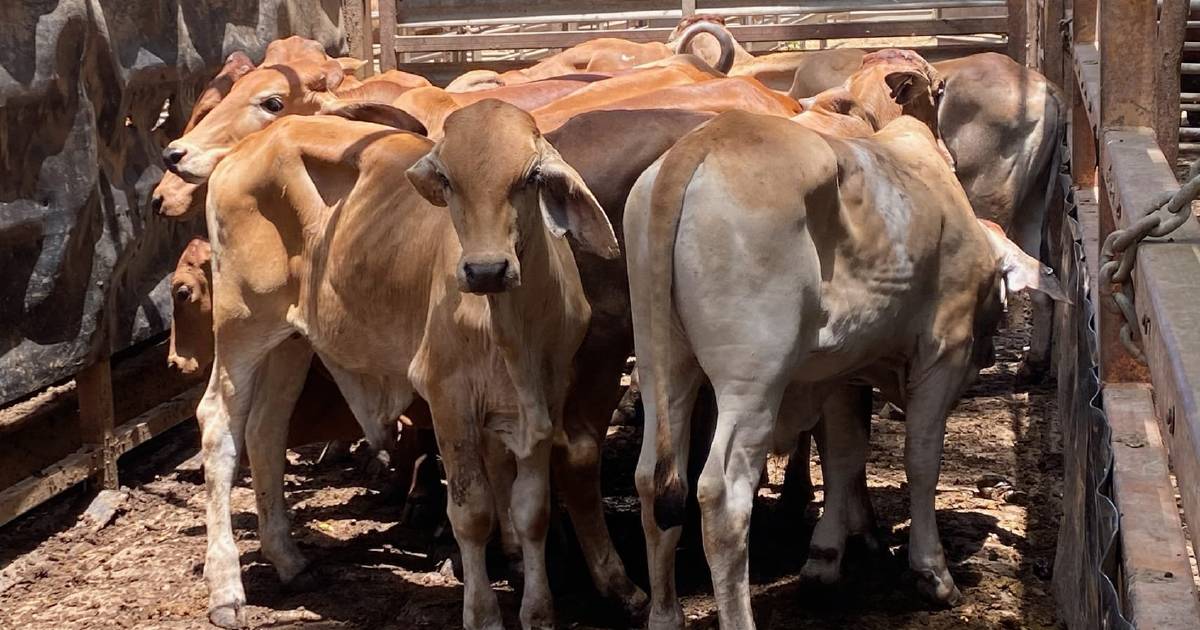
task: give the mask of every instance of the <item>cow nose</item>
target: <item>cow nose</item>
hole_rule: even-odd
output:
[[[190,300],[191,296],[191,289],[186,285],[181,285],[175,290],[175,294],[176,298],[179,302],[186,302]]]
[[[185,149],[169,146],[164,149],[162,155],[164,163],[168,169],[173,169],[183,158],[187,152]]]
[[[497,293],[505,290],[505,280],[508,270],[508,263],[505,259],[498,262],[464,263],[463,270],[467,287],[470,293]]]
[[[151,201],[152,211],[157,214],[161,212],[164,200],[163,196],[159,195],[154,195]]]

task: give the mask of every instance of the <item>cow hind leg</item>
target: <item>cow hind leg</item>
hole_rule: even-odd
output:
[[[911,384],[905,439],[905,468],[910,491],[911,520],[909,550],[909,564],[917,580],[917,587],[925,597],[938,604],[952,606],[961,600],[961,594],[949,572],[937,529],[935,513],[935,498],[943,448],[946,418],[961,388],[966,364],[965,351],[953,359],[944,359]]]
[[[701,510],[704,548],[711,572],[721,628],[733,630],[751,629],[755,627],[751,608],[748,567],[749,525],[759,480],[772,442],[773,429],[784,386],[767,378],[765,383],[719,382],[714,378],[714,387],[717,395],[718,419],[711,450],[697,485],[697,497]]]
[[[656,443],[657,419],[657,404],[653,379],[657,377],[648,368],[640,372],[645,418],[641,449],[635,473],[635,481],[641,505],[641,521],[645,537],[650,585],[650,607],[647,626],[649,630],[662,630],[684,628],[683,614],[676,591],[675,568],[675,555],[683,527],[674,527],[664,531],[658,527],[654,511],[656,496],[655,474],[657,463]],[[681,338],[677,338],[671,353],[671,373],[668,377],[667,388],[669,398],[671,426],[677,464],[681,470],[687,470],[690,441],[691,416],[704,375],[694,357],[686,348]],[[686,474],[682,479],[686,487]]]
[[[817,427],[818,443],[821,447],[821,463],[825,489],[823,514],[818,521],[811,540],[808,558],[801,573],[803,579],[830,585],[840,580],[846,540],[849,535],[860,533],[870,534],[875,524],[868,500],[860,487],[865,485],[865,472],[871,399],[871,389],[861,387],[842,387],[831,393],[822,406],[823,421]]]
[[[205,476],[207,545],[204,574],[209,593],[209,619],[215,625],[225,628],[243,627],[246,622],[243,609],[246,600],[241,578],[239,555],[232,529],[230,497],[233,483],[244,446],[246,424],[253,405],[254,389],[262,358],[278,340],[264,341],[268,335],[237,335],[236,331],[230,330],[217,338],[213,367],[207,389],[197,408],[197,419],[202,427],[201,452]]]
[[[288,339],[272,350],[265,358],[255,385],[254,403],[246,428],[246,442],[255,490],[262,553],[274,566],[282,583],[289,584],[306,568],[307,563],[291,536],[282,483],[286,461],[286,447],[290,418],[305,382],[313,351],[304,339]]]
[[[556,449],[554,459],[554,480],[559,485],[560,495],[572,522],[594,583],[601,595],[621,605],[629,619],[639,619],[644,613],[648,600],[644,592],[632,583],[626,574],[624,565],[611,540],[604,516],[600,472],[601,436],[589,426],[574,426],[568,419],[565,445]]]
[[[501,439],[486,431],[483,433],[485,452],[484,459],[496,514],[501,548],[509,566],[510,578],[515,582],[523,579],[524,570],[520,538],[517,534],[512,517],[512,494],[517,472],[515,460]]]

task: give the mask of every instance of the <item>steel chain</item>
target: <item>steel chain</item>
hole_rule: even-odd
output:
[[[1165,237],[1183,225],[1190,214],[1191,202],[1200,196],[1200,160],[1196,160],[1190,167],[1184,184],[1173,193],[1163,193],[1153,201],[1149,209],[1128,227],[1112,231],[1105,240],[1101,252],[1100,284],[1110,288],[1111,301],[1103,302],[1110,312],[1121,314],[1124,320],[1120,330],[1120,337],[1127,350],[1140,362],[1146,363],[1145,355],[1141,347],[1141,333],[1136,314],[1133,289],[1130,281],[1139,246],[1148,237]]]

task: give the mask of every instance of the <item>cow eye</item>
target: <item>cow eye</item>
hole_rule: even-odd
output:
[[[527,177],[526,182],[526,186],[535,186],[539,183],[541,176],[541,171],[539,166],[534,166],[530,171]]]
[[[271,113],[278,113],[284,109],[284,104],[281,98],[277,96],[271,96],[260,103],[261,107]]]
[[[450,182],[446,175],[440,172],[437,172],[437,177],[441,186],[448,191],[450,188]]]

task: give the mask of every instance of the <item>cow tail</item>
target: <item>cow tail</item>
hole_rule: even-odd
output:
[[[731,69],[735,61],[735,44],[731,34],[724,26],[707,21],[697,21],[687,27],[681,35],[676,51],[683,52],[690,52],[690,46],[693,39],[700,33],[708,33],[717,39],[720,45],[721,53],[715,68],[720,74],[727,74]]]
[[[686,490],[680,475],[671,428],[671,409],[668,382],[671,364],[669,355],[673,330],[673,266],[676,240],[686,189],[708,152],[703,144],[685,141],[667,153],[652,189],[648,240],[650,244],[649,341],[651,352],[649,366],[652,371],[656,414],[656,460],[654,478],[654,517],[659,529],[666,530],[683,524],[686,499]]]

